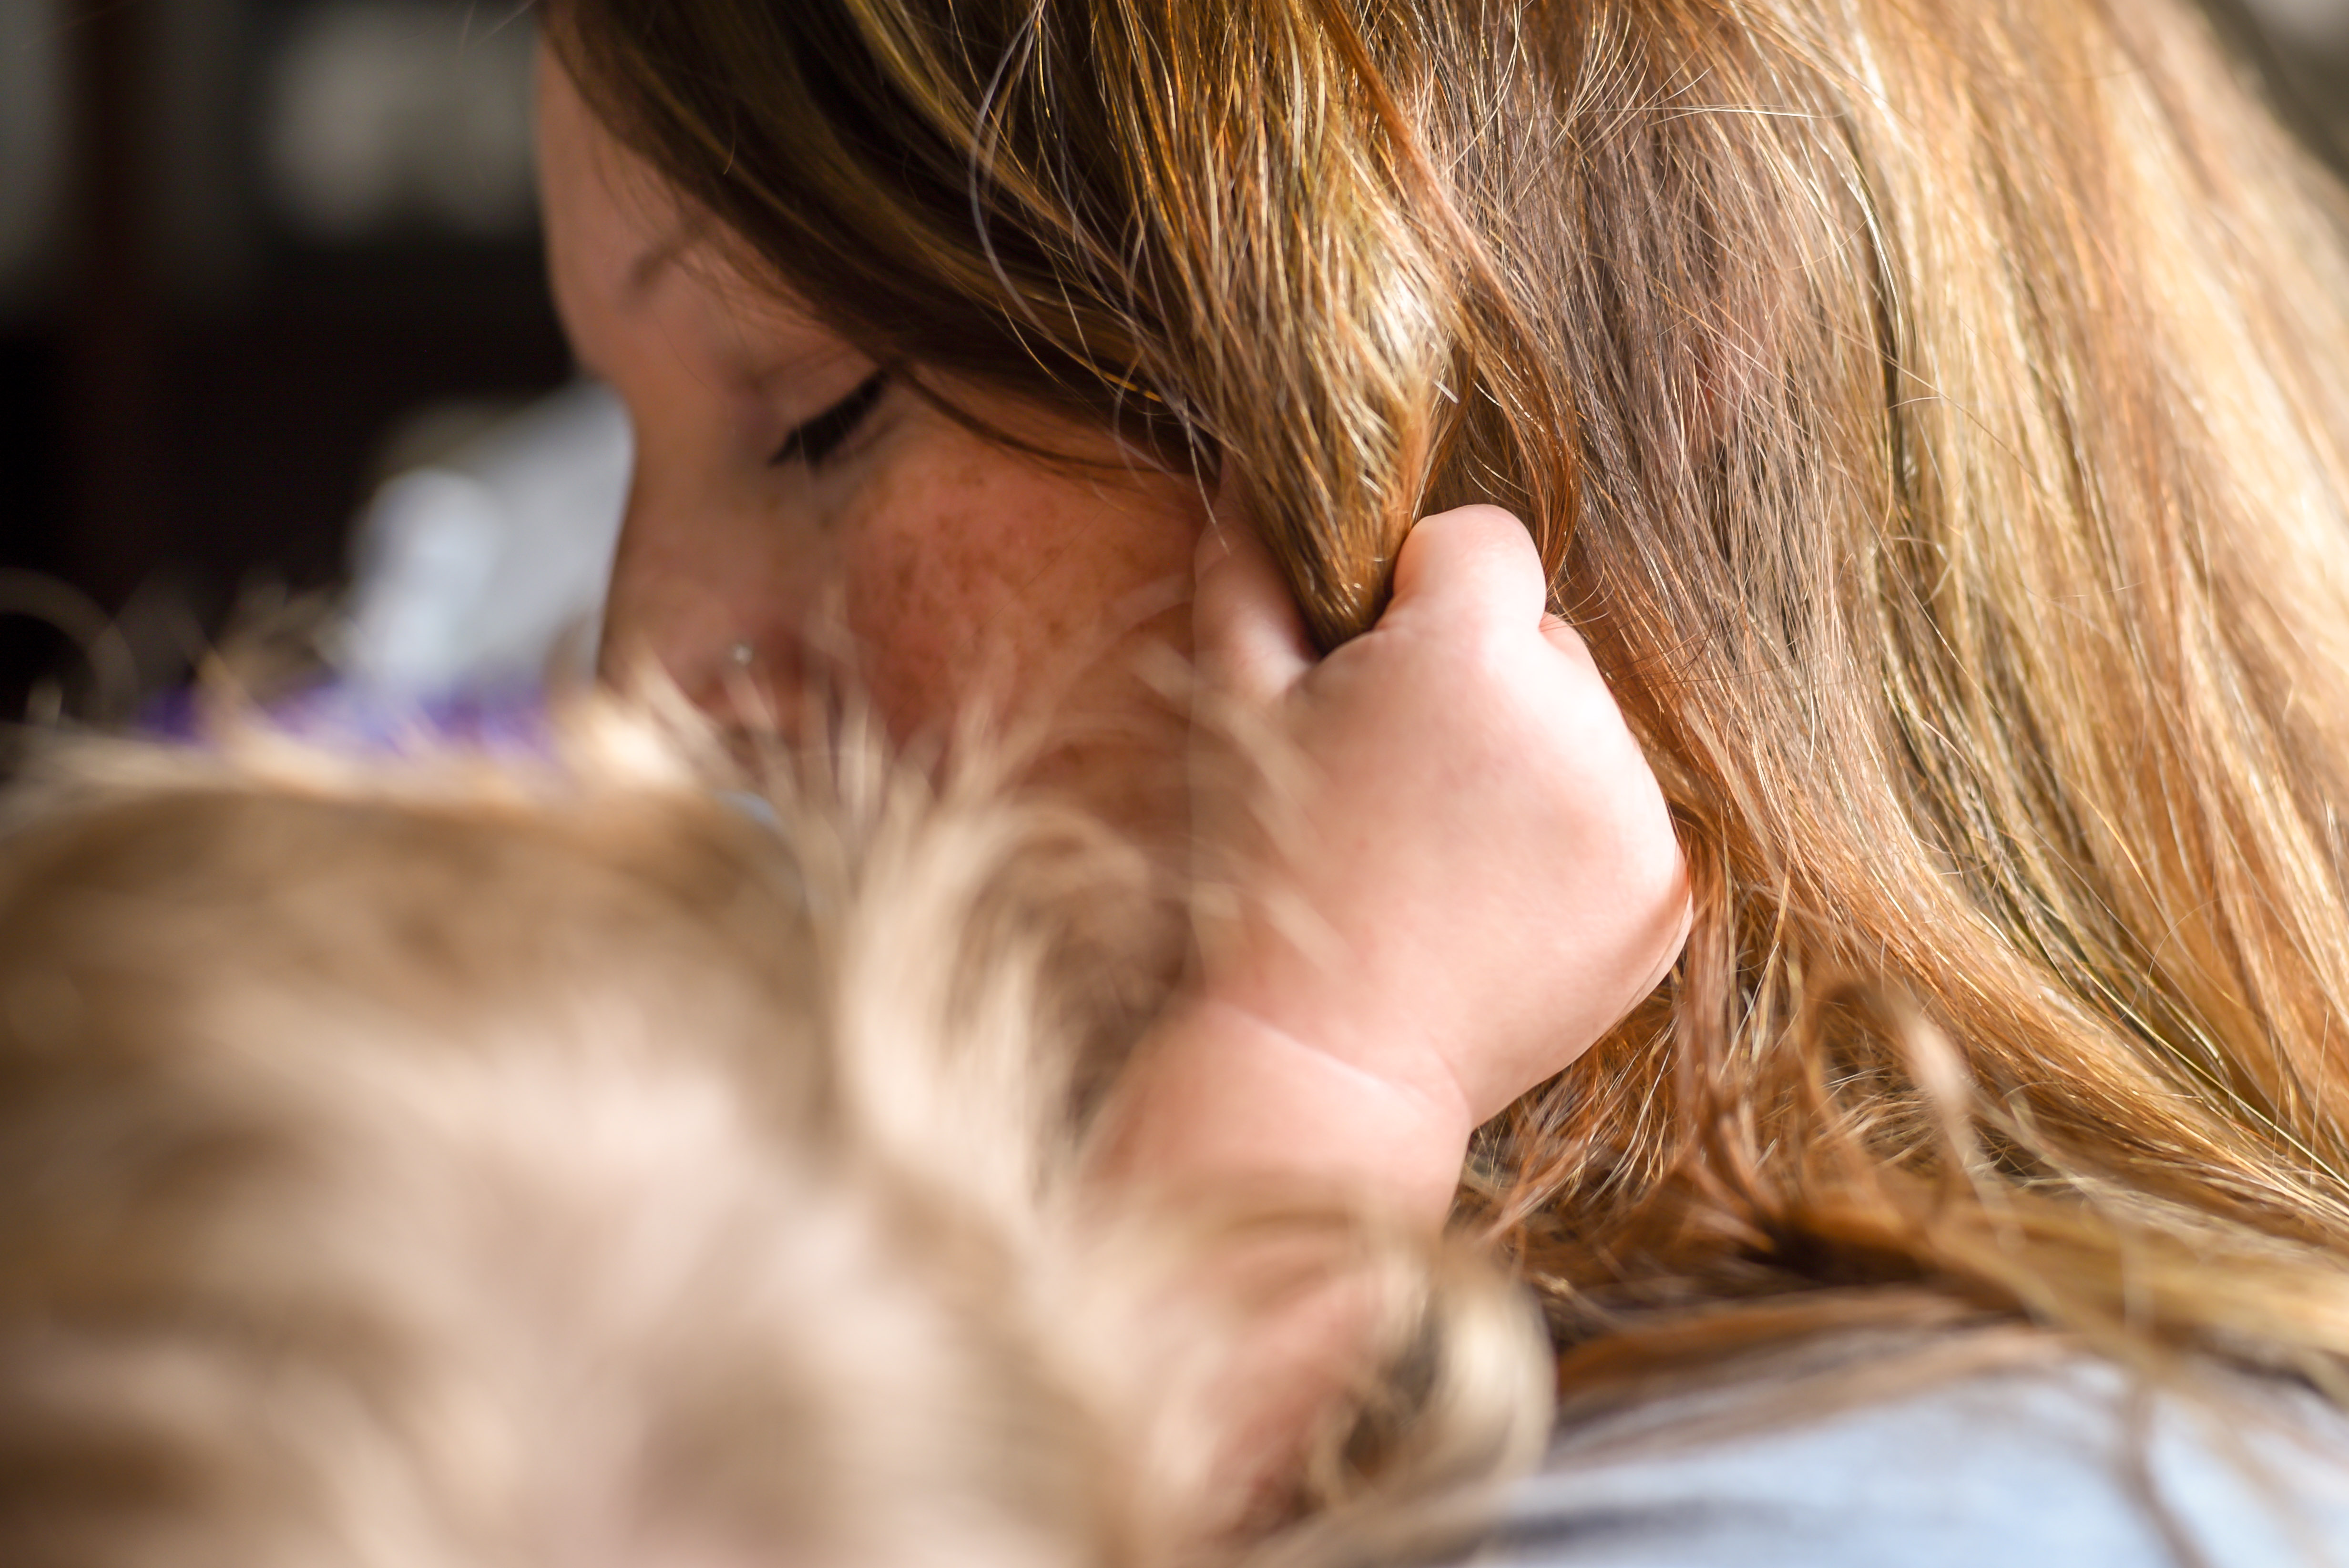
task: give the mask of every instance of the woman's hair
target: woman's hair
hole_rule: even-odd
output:
[[[2190,1345],[2288,1367],[2349,1395],[2349,910],[2339,812],[2349,794],[2349,292],[2338,191],[2261,107],[2197,11],[2166,0],[557,0],[551,36],[593,105],[771,276],[879,359],[1093,416],[1151,452],[1235,480],[1325,643],[1367,625],[1411,518],[1470,499],[1516,508],[1666,782],[1694,874],[1695,932],[1667,993],[1486,1132],[1464,1202],[1521,1250],[1576,1377],[1706,1357],[1839,1323],[2030,1318],[2145,1357]]]
[[[0,1559],[15,1568],[625,1563],[1054,1566],[1334,1563],[1366,1541],[1415,1542],[1473,1524],[1477,1484],[1531,1461],[1548,1417],[1529,1315],[1494,1271],[1333,1215],[1257,1213],[1299,1287],[1345,1278],[1371,1292],[1372,1363],[1317,1439],[1304,1490],[1334,1511],[1265,1542],[1209,1530],[1237,1513],[1214,1398],[1255,1310],[1169,1289],[1212,1244],[1225,1259],[1241,1218],[1077,1215],[1065,1099],[1077,1045],[1102,1007],[1100,938],[1142,895],[1131,855],[1070,817],[959,784],[947,800],[854,745],[839,787],[780,781],[759,812],[710,793],[723,766],[678,744],[690,729],[596,706],[571,715],[561,758],[351,758],[256,734],[210,758],[126,745],[47,762],[48,781],[0,800]]]

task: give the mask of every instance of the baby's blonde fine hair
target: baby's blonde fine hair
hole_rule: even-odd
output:
[[[861,763],[726,800],[727,769],[686,721],[590,704],[568,716],[553,756],[352,758],[251,730],[214,754],[85,747],[13,799],[0,851],[0,1559],[17,1568],[833,1564],[1077,1565],[1216,1561],[1241,1546],[1206,1534],[1218,1439],[1201,1400],[1231,1325],[1167,1307],[1182,1243],[1079,1216],[1072,1181],[1074,1058],[1123,1005],[1100,983],[1143,894],[1111,841],[1073,818],[932,789],[851,746]],[[1526,1462],[1543,1423],[1526,1323],[1488,1275],[1443,1286],[1409,1251],[1331,1222],[1328,1255],[1381,1285],[1414,1381],[1369,1380],[1323,1446],[1322,1498],[1340,1503],[1379,1468],[1425,1495]],[[1309,1554],[1340,1537],[1328,1526],[1249,1549]]]

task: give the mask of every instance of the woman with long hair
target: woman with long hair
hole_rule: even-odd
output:
[[[982,696],[1071,721],[1045,778],[1162,841],[1185,819],[1182,728],[1153,697],[1144,640],[1184,644],[1176,584],[1210,521],[1262,542],[1316,648],[1338,648],[1378,621],[1414,519],[1474,501],[1506,507],[1537,546],[1551,609],[1578,631],[1670,802],[1689,869],[1692,923],[1672,980],[1477,1134],[1455,1210],[1506,1243],[1546,1307],[1570,1398],[1616,1403],[1670,1381],[1899,1348],[2086,1347],[2157,1383],[2230,1362],[2349,1405],[2349,897],[2339,811],[2349,791],[2349,264],[2339,191],[2256,101],[2203,15],[2179,0],[1432,0],[1382,6],[1316,0],[564,0],[550,7],[544,153],[556,289],[584,358],[631,402],[641,458],[606,627],[609,659],[653,658],[705,700],[842,659],[904,734],[936,733]],[[1566,988],[1637,995],[1653,951],[1629,942]],[[1608,885],[1546,840],[1513,867],[1581,894]]]

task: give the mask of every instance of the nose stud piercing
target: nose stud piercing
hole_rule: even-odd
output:
[[[746,668],[751,665],[755,655],[753,645],[746,641],[737,641],[731,645],[728,654],[730,661],[736,667]]]

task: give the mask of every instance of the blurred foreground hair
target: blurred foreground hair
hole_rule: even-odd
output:
[[[1304,1213],[1119,1222],[1078,1211],[1073,1074],[1090,1035],[1123,1027],[1121,923],[1145,913],[1138,861],[1087,822],[964,783],[937,788],[849,743],[747,795],[694,721],[590,702],[568,714],[546,756],[348,757],[250,729],[209,754],[114,743],[65,751],[9,800],[0,851],[0,1559],[15,1568],[523,1564],[1068,1565],[1319,1559],[1455,1529],[1466,1493],[1530,1460],[1547,1418],[1533,1324],[1494,1274],[1361,1222]],[[1249,1309],[1209,1312],[1171,1284],[1243,1222],[1300,1238],[1306,1274],[1356,1275],[1378,1294],[1385,1363],[1322,1434],[1306,1483],[1316,1518],[1251,1542],[1202,1530],[1243,1506],[1222,1497],[1212,1387]]]

